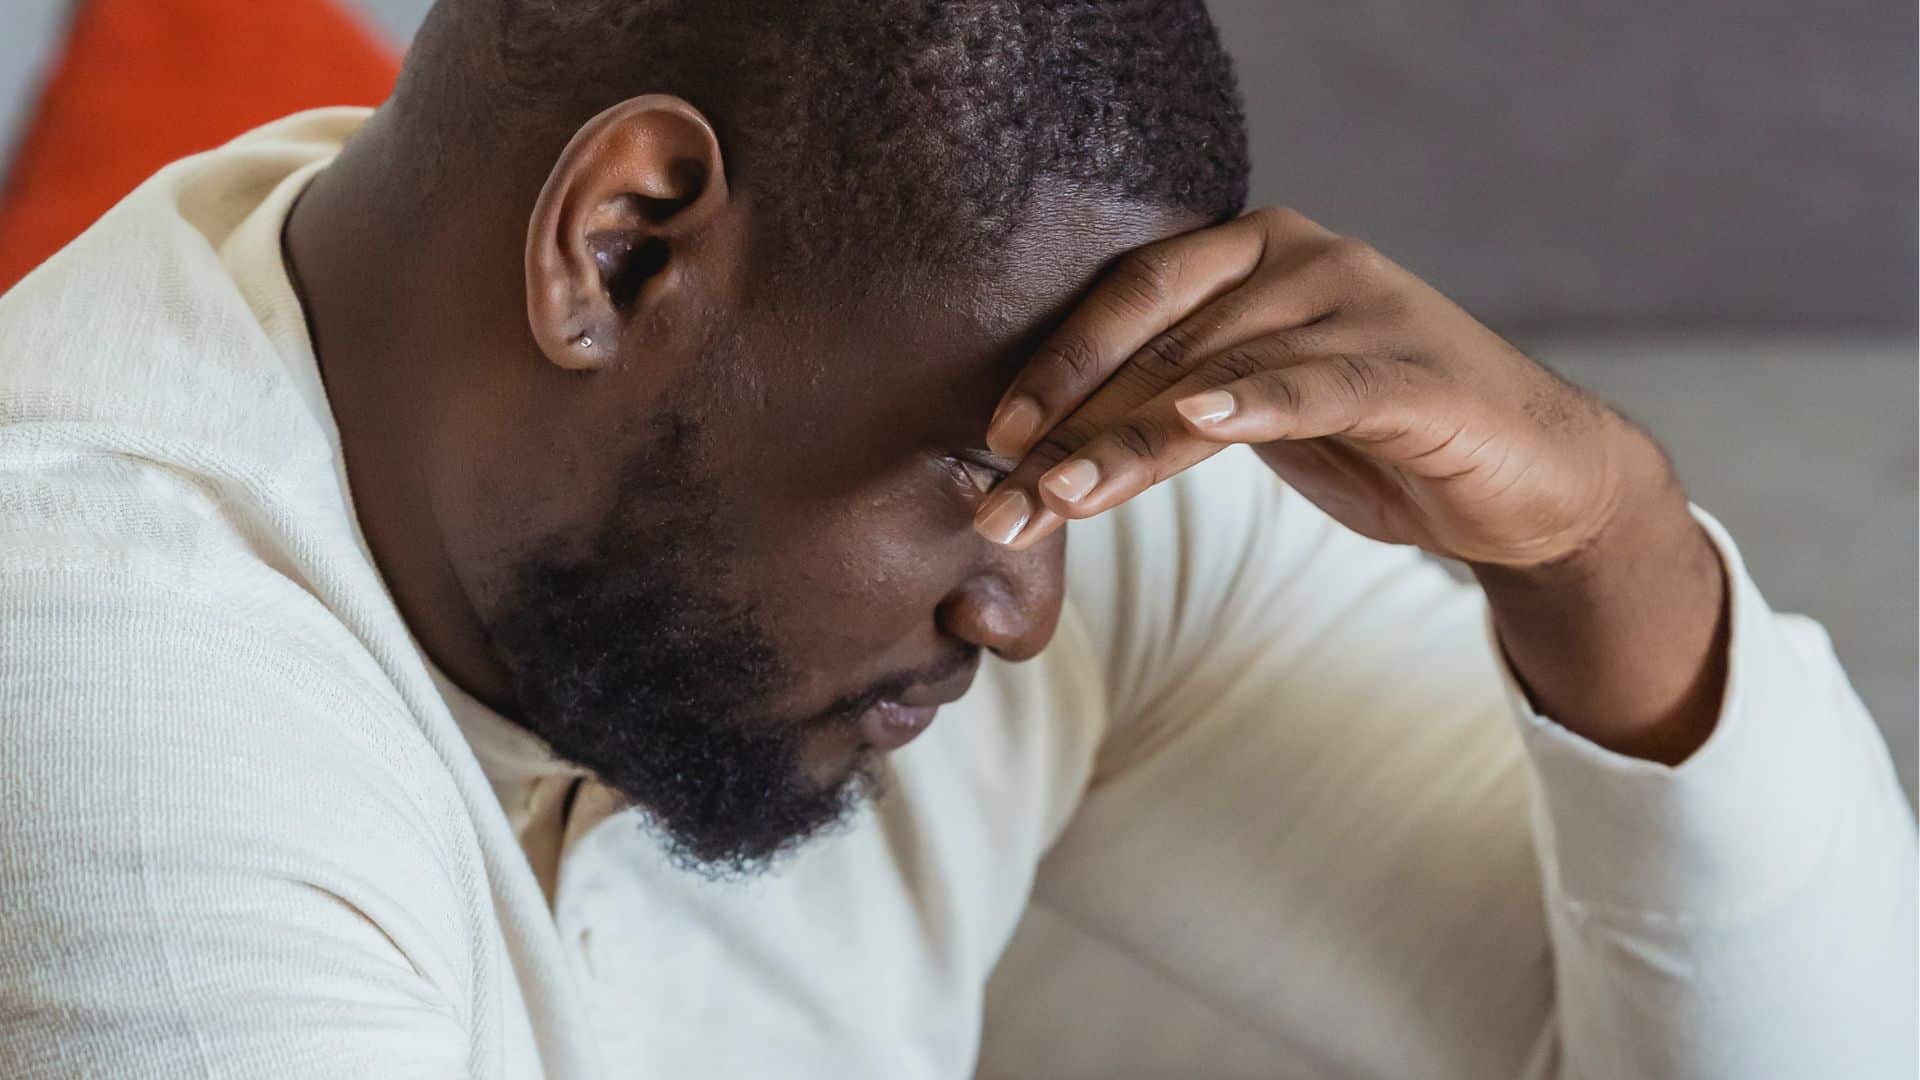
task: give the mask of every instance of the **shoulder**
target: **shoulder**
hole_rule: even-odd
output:
[[[215,568],[146,551],[117,559],[70,559],[38,566],[0,563],[0,694],[8,724],[0,732],[15,774],[30,787],[35,776],[87,783],[95,797],[112,802],[124,797],[103,779],[111,766],[137,767],[145,798],[204,799],[209,785],[225,789],[224,807],[243,791],[265,802],[340,802],[390,789],[396,799],[423,804],[455,795],[400,693],[347,628],[338,623],[320,600],[266,566],[241,559],[219,560],[227,581],[209,588]],[[291,776],[299,780],[290,789],[276,783]]]
[[[64,921],[80,940],[124,922],[152,925],[160,943],[208,924],[171,924],[176,915],[217,923],[224,917],[296,934],[317,928],[399,954],[415,972],[450,987],[466,983],[466,935],[481,922],[471,888],[479,865],[473,825],[449,775],[395,692],[322,626],[289,627],[255,618],[241,592],[209,597],[121,567],[86,572],[70,566],[0,576],[0,756],[9,762],[7,784],[0,786],[0,880],[22,928],[39,918]]]
[[[212,478],[259,479],[297,470],[326,473],[331,465],[330,420],[302,357],[287,354],[259,301],[261,290],[291,292],[281,281],[276,212],[293,196],[302,167],[323,160],[321,147],[272,139],[276,124],[221,148],[173,163],[150,178],[60,251],[0,297],[0,470],[60,467],[67,456],[117,454]]]
[[[330,655],[124,571],[85,578],[64,571],[0,580],[0,758],[8,763],[0,810],[0,984],[24,988],[37,1007],[8,1018],[6,1042],[25,1059],[63,1060],[83,1073],[200,1076],[211,1059],[248,1074],[282,1072],[297,1062],[350,1076],[393,1070],[419,1076],[462,1072],[483,1019],[492,935],[485,881],[462,809],[404,716],[378,692],[328,668]]]

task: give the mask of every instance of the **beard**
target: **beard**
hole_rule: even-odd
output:
[[[692,428],[683,420],[668,420],[659,451],[628,468],[614,509],[595,531],[587,550],[553,541],[517,562],[487,629],[511,676],[521,725],[545,740],[558,756],[589,769],[636,805],[679,865],[715,878],[757,873],[803,840],[846,820],[861,800],[879,788],[872,756],[864,751],[848,773],[825,785],[809,776],[803,753],[807,734],[838,724],[853,725],[860,702],[850,701],[801,721],[772,717],[768,705],[793,679],[749,608],[720,594],[726,551],[712,511],[716,500],[677,463]]]

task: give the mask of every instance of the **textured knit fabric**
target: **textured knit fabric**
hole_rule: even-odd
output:
[[[633,811],[438,674],[408,634],[358,533],[333,421],[277,242],[290,201],[365,116],[334,109],[295,117],[164,171],[0,302],[0,1073],[8,1076],[1265,1077],[1910,1077],[1914,1074],[1915,830],[1880,741],[1815,623],[1770,612],[1722,530],[1701,513],[1732,580],[1732,652],[1723,713],[1709,742],[1677,769],[1616,756],[1531,713],[1493,643],[1483,599],[1411,552],[1359,539],[1284,488],[1247,453],[1231,453],[1072,533],[1068,602],[1054,643],[1030,664],[987,663],[974,690],[891,764],[888,795],[763,879],[712,883],[669,866]]]

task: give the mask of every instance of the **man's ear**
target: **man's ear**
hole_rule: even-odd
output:
[[[561,154],[536,201],[530,221],[525,257],[528,316],[534,337],[549,361],[569,370],[592,370],[608,366],[620,355],[623,338],[646,324],[645,315],[668,294],[679,276],[685,243],[712,225],[730,200],[718,140],[704,115],[681,98],[657,94],[631,98],[600,113],[578,131]]]

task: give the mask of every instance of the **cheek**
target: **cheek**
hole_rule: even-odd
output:
[[[770,498],[792,493],[847,508],[905,497],[929,498],[934,492],[915,483],[925,478],[909,475],[926,462],[929,440],[949,426],[953,406],[902,365],[858,364],[821,366],[807,357],[795,357],[785,364],[756,363],[758,375],[751,387],[712,388],[705,423],[724,440],[717,447],[729,457],[728,467]],[[842,367],[872,367],[865,377],[850,378]]]
[[[758,606],[786,642],[819,656],[864,658],[906,637],[918,623],[929,620],[955,574],[956,538],[966,536],[970,520],[966,501],[947,485],[953,482],[934,467],[908,466],[858,488],[825,484],[813,489],[794,486],[759,496],[753,524],[744,528],[737,569],[749,578],[759,598]]]
[[[780,393],[766,390],[758,410],[736,407],[708,414],[729,432],[713,446],[720,456],[711,475],[725,478],[725,503],[735,511],[723,527],[732,537],[728,568],[752,594],[754,605],[792,660],[832,666],[863,663],[929,621],[967,555],[973,505],[953,470],[927,448],[927,432],[939,427],[898,402],[925,402],[927,395],[894,394],[894,407],[881,407],[878,387],[839,388],[829,396],[820,384],[798,380]]]

